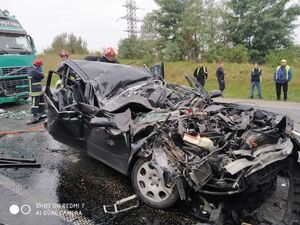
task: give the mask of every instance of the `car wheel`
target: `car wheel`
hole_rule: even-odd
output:
[[[158,171],[148,163],[150,162],[145,159],[140,159],[136,161],[136,162],[133,168],[131,176],[134,189],[139,198],[145,203],[154,208],[163,209],[170,207],[176,203],[179,199],[179,194],[175,184],[171,187],[167,187],[164,182],[161,178]]]

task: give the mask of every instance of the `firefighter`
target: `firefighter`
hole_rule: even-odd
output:
[[[218,81],[219,87],[219,89],[222,93],[225,89],[225,77],[224,66],[224,62],[220,62],[217,67],[216,74]]]
[[[38,121],[41,116],[42,118],[45,109],[45,105],[43,95],[42,86],[41,81],[42,81],[44,77],[42,69],[43,64],[42,60],[36,58],[33,62],[33,66],[28,70],[29,88],[30,93],[29,93],[32,98],[31,109],[31,113],[33,114],[33,118],[32,121]]]
[[[281,86],[283,89],[284,97],[284,101],[287,101],[288,89],[288,82],[290,82],[292,78],[292,71],[291,67],[287,65],[287,60],[283,59],[281,61],[281,65],[276,68],[273,79],[275,82],[276,92],[277,96],[277,100],[281,100]]]
[[[256,63],[255,62],[254,67],[251,72],[251,85],[250,98],[253,98],[254,94],[254,91],[255,87],[256,87],[258,91],[258,95],[261,100],[262,98],[262,94],[261,83],[261,79],[262,71],[258,63]]]
[[[99,58],[100,63],[101,62],[112,63],[119,63],[116,58],[117,54],[115,50],[111,47],[110,47],[106,49],[103,56]]]
[[[205,83],[205,81],[208,77],[208,72],[207,68],[203,65],[203,61],[201,60],[198,61],[198,66],[194,71],[194,76],[200,84],[204,87]]]
[[[68,60],[69,56],[69,52],[65,50],[61,50],[60,55],[60,56],[62,60],[63,61],[64,61]]]
[[[69,52],[65,50],[61,50],[60,54],[58,55],[60,56],[62,61],[63,62],[69,59]],[[57,72],[63,75],[64,75],[65,71],[65,66],[61,63],[58,69],[57,68]],[[58,90],[62,87],[62,78],[60,75],[60,79],[56,82],[55,86],[57,91]]]

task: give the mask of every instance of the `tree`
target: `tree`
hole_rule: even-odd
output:
[[[186,3],[185,9],[182,15],[181,30],[180,34],[185,42],[186,46],[184,47],[189,50],[189,54],[191,58],[195,58],[207,51],[210,48],[214,48],[216,44],[220,42],[222,38],[223,34],[222,27],[222,9],[223,5],[217,0],[191,0]]]
[[[87,42],[83,40],[80,36],[78,37],[77,37],[72,33],[63,33],[56,36],[53,41],[50,48],[46,49],[45,52],[59,52],[63,49],[68,51],[69,53],[74,54],[86,54],[88,53],[87,46]]]
[[[295,4],[291,4],[291,0],[229,0],[228,2],[229,12],[227,15],[226,27],[228,31],[227,37],[234,45],[241,44],[245,46],[249,49],[251,60],[261,60],[270,50],[283,48],[291,46],[293,42],[291,36],[296,25],[294,23],[300,13],[300,7],[299,3]]]

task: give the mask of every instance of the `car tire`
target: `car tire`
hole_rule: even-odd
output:
[[[174,205],[179,199],[179,194],[176,185],[174,185],[171,187],[167,187],[164,183],[163,179],[161,179],[157,170],[149,164],[149,160],[143,159],[138,159],[135,163],[132,170],[131,177],[134,190],[139,198],[145,203],[150,206],[154,208],[161,209],[165,209],[170,207]]]

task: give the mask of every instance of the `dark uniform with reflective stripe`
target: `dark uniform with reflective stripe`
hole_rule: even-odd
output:
[[[194,72],[194,76],[200,84],[204,87],[205,83],[205,81],[208,77],[208,71],[206,67],[204,66],[200,66],[202,67],[197,67]]]
[[[36,116],[43,113],[45,109],[45,106],[43,94],[41,81],[43,80],[44,76],[42,72],[42,68],[41,67],[35,68],[37,67],[31,67],[28,71],[29,86],[30,92],[29,94],[32,98],[31,113],[35,116]]]

